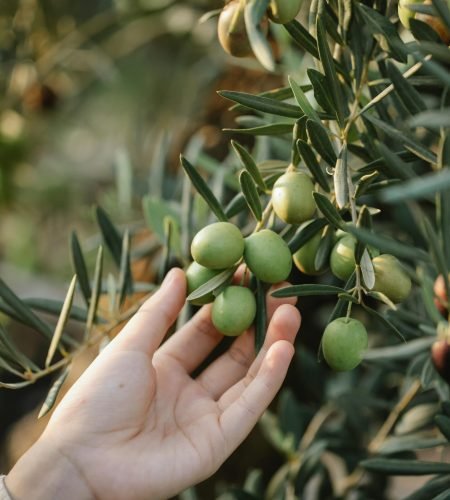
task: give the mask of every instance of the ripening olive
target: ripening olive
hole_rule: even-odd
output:
[[[366,329],[360,321],[352,318],[340,317],[328,324],[324,331],[321,344],[324,357],[329,366],[336,371],[344,371],[354,369],[361,361],[364,353],[368,346],[368,337]]]
[[[277,283],[284,280],[289,276],[292,266],[292,258],[291,253],[287,244],[278,234],[273,231],[268,229],[264,229],[251,235],[245,239],[244,259],[249,268],[256,277],[262,281],[268,283]]]
[[[233,224],[226,222],[218,222],[209,225],[200,230],[193,239],[191,246],[191,252],[195,261],[201,265],[210,269],[225,269],[230,267],[238,261],[242,257],[244,248],[244,239],[239,229]]]
[[[269,17],[274,23],[284,24],[288,22],[293,20],[297,15],[299,11],[301,6],[302,0],[271,0],[268,9]]]
[[[407,298],[411,290],[411,280],[402,267],[401,264],[397,258],[388,254],[383,254],[376,257],[372,260],[375,274],[375,283],[373,290],[382,293],[395,303],[401,302]]]
[[[190,294],[208,281],[221,272],[221,270],[217,270],[209,269],[201,265],[194,261],[190,265],[186,271],[187,289],[187,293]],[[195,300],[191,301],[192,304],[197,305],[203,305],[214,301],[215,297],[211,291],[210,293],[203,297]]]
[[[434,342],[431,348],[431,356],[432,362],[436,370],[445,381],[450,385],[450,347],[449,343],[447,339],[441,339]]]
[[[317,253],[321,240],[321,234],[322,233],[318,232],[305,244],[296,252],[293,255],[293,259],[296,266],[302,273],[309,275],[317,275],[321,274],[324,270],[317,270],[315,266],[315,260]]]
[[[250,327],[254,320],[256,313],[256,301],[254,295],[248,288],[240,286],[228,286],[224,291],[217,296],[213,304],[211,317],[214,325],[222,334],[229,336],[238,336]]]
[[[448,311],[448,299],[444,279],[442,274],[439,274],[435,280],[433,288],[435,296],[434,298],[434,302],[437,308],[441,314],[446,315]],[[450,281],[450,274],[449,279]]]
[[[221,11],[218,22],[218,35],[219,41],[224,50],[229,54],[236,57],[245,57],[252,56],[253,52],[249,40],[246,29],[244,17],[244,8],[239,0],[231,0]],[[261,21],[260,28],[263,33],[267,33],[268,29],[268,23],[266,17]]]
[[[314,185],[309,176],[303,173],[297,172],[288,172],[277,179],[273,187],[272,194],[272,200],[273,208],[277,216],[286,223],[293,224],[299,224],[311,218],[316,210],[316,205],[313,196]]]
[[[356,239],[350,234],[339,239],[332,250],[330,258],[330,265],[332,273],[341,280],[347,281],[354,271],[356,266],[355,255]]]

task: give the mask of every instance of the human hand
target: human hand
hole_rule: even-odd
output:
[[[238,337],[229,350],[212,363],[195,380],[190,375],[223,338],[211,324],[210,305],[204,307],[187,323],[164,343],[160,345],[169,328],[175,321],[185,301],[186,285],[184,273],[175,268],[167,276],[160,289],[140,309],[119,334],[102,352],[71,389],[56,409],[42,437],[21,459],[6,478],[6,485],[14,499],[106,499],[111,500],[166,499],[211,475],[246,437],[281,386],[294,351],[293,343],[300,324],[300,316],[291,299],[268,298],[268,313],[271,318],[263,348],[254,360],[253,332],[249,331]]]

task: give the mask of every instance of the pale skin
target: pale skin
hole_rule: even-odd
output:
[[[211,364],[195,380],[190,375],[223,338],[211,324],[210,305],[203,307],[190,321],[163,343],[167,331],[175,321],[185,301],[186,287],[184,272],[174,268],[168,275],[159,291],[152,296],[113,341],[106,347],[59,404],[41,438],[17,463],[7,477],[5,483],[14,500],[84,499],[133,500],[166,499],[212,475],[245,438],[279,390],[294,352],[293,344],[300,325],[300,316],[294,305],[295,300],[267,298],[270,321],[264,345],[255,360],[253,332],[249,330],[239,337],[228,351]]]

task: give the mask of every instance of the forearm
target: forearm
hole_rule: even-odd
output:
[[[49,443],[44,440],[38,442],[22,456],[5,479],[6,490],[12,500],[57,500],[61,499],[68,500],[90,500],[94,498],[86,482],[77,469],[68,459]],[[0,500],[4,499],[0,495]]]

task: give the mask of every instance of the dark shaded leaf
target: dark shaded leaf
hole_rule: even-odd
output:
[[[337,210],[328,198],[328,197],[318,192],[314,192],[313,195],[318,208],[324,216],[331,224],[340,229],[344,229],[346,225],[344,221]]]
[[[279,289],[271,293],[272,297],[281,298],[297,296],[304,296],[315,295],[319,296],[328,295],[336,295],[342,293],[346,293],[344,289],[337,287],[328,285],[312,284],[305,284],[301,285],[295,285]]]
[[[231,140],[231,144],[233,148],[240,160],[242,164],[251,176],[255,183],[264,191],[266,188],[265,183],[257,166],[255,162],[249,152],[245,148],[235,141]]]
[[[203,179],[193,166],[189,162],[187,159],[182,156],[180,156],[181,165],[189,177],[192,183],[197,191],[202,197],[206,202],[219,221],[229,221],[223,210],[219,202]]]
[[[126,230],[122,239],[121,260],[119,270],[119,282],[118,286],[119,294],[119,305],[122,305],[124,301],[127,294],[133,294],[133,280],[130,263],[130,238],[128,230]]]
[[[308,118],[321,124],[320,119],[316,111],[313,107],[309,102],[306,96],[303,92],[300,86],[296,83],[294,79],[289,76],[288,79],[294,96],[296,101],[303,112]]]
[[[298,231],[289,242],[288,245],[291,253],[295,253],[298,250],[312,238],[316,234],[328,224],[328,221],[324,218],[319,218],[314,220],[306,225],[300,228]]]
[[[292,132],[293,124],[289,122],[279,122],[281,123],[276,123],[249,128],[244,128],[236,129],[226,128],[222,130],[225,132],[237,133],[244,134],[254,136],[275,136],[289,134]]]
[[[243,105],[247,108],[266,113],[284,117],[297,118],[301,117],[303,113],[299,107],[294,105],[278,101],[274,99],[254,95],[242,92],[230,91],[219,91],[218,94],[225,98]]]
[[[333,58],[328,45],[325,28],[322,19],[318,16],[316,25],[317,33],[317,45],[320,58],[328,84],[328,90],[330,91],[334,104],[334,108],[339,125],[342,127],[345,119],[344,101]]]
[[[323,126],[312,120],[308,120],[306,124],[309,140],[314,148],[319,154],[330,166],[334,167],[337,159],[337,157],[327,131]]]
[[[316,100],[321,107],[328,113],[334,113],[334,109],[333,102],[328,90],[327,85],[326,77],[320,72],[312,68],[308,68],[307,73],[310,80],[312,84],[314,91],[314,95]]]
[[[388,74],[395,88],[399,97],[405,106],[413,115],[426,110],[427,108],[419,93],[400,72],[395,65],[389,62],[387,66]]]
[[[89,278],[86,264],[76,232],[72,230],[71,237],[71,251],[72,263],[74,271],[78,278],[78,282],[80,287],[81,292],[86,303],[86,305],[89,305],[89,299],[91,295],[91,290]]]
[[[311,148],[308,143],[300,139],[296,143],[299,154],[301,156],[316,182],[317,182],[323,190],[330,193],[330,188],[328,182],[328,177],[323,170],[319,164],[317,160],[314,152]]]
[[[364,460],[359,463],[362,467],[370,471],[382,473],[388,475],[412,475],[412,476],[433,474],[450,473],[450,464],[442,462],[430,462],[414,460],[395,459],[375,458]]]
[[[94,273],[94,278],[92,288],[92,294],[90,298],[86,324],[85,331],[85,339],[89,338],[90,333],[93,325],[95,321],[99,298],[100,298],[102,282],[103,266],[103,247],[99,246],[97,253],[96,262]]]
[[[405,339],[403,335],[393,323],[387,319],[387,318],[377,311],[363,304],[362,303],[362,307],[371,315],[378,319],[387,329],[395,334],[401,341],[405,342]]]
[[[261,221],[262,217],[262,208],[260,198],[255,184],[253,180],[247,170],[243,170],[239,176],[239,180],[241,187],[242,192],[245,198],[247,204],[254,216],[257,221]]]
[[[119,232],[106,213],[99,205],[96,209],[96,215],[98,224],[104,241],[106,246],[110,252],[116,265],[120,267],[121,258],[122,242],[122,238]]]

